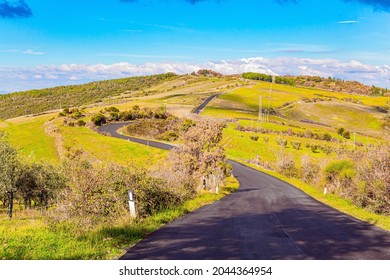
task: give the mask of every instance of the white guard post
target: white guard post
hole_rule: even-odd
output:
[[[132,218],[136,218],[136,212],[134,199],[133,194],[133,192],[129,190],[128,192],[129,198],[129,205],[130,215]]]

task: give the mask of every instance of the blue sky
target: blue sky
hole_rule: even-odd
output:
[[[296,75],[301,74],[329,76],[358,80],[366,83],[390,87],[390,0],[335,0],[321,1],[299,0],[261,0],[256,1],[218,0],[87,0],[83,1],[67,0],[50,1],[44,0],[0,0],[0,93],[27,89],[85,82],[95,80],[172,71],[183,73],[206,67],[225,73],[239,73],[245,71],[257,71],[267,73]]]

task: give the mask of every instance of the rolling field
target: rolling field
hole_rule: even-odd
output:
[[[122,141],[121,140],[99,134],[85,127],[77,127],[59,126],[59,130],[63,138],[63,143],[66,148],[80,149],[84,150],[89,158],[104,162],[115,162],[121,164],[132,163],[138,165],[150,164],[162,159],[165,156],[166,152],[134,143]]]
[[[259,98],[262,97],[262,101],[263,109],[272,108],[274,109],[282,106],[288,103],[295,103],[301,100],[309,100],[317,99],[317,101],[329,101],[331,100],[337,103],[341,102],[346,106],[353,106],[358,103],[369,107],[373,107],[377,106],[385,108],[389,108],[390,101],[390,97],[373,97],[334,92],[329,92],[316,89],[301,88],[275,84],[272,87],[272,91],[270,93],[271,83],[261,82],[249,88],[246,87],[233,90],[222,95],[217,99],[213,100],[210,104],[209,109],[205,110],[204,114],[216,117],[224,117],[226,114],[225,110],[240,110],[256,118],[259,106]],[[216,112],[219,108],[221,111],[221,116]],[[348,100],[351,102],[342,102],[343,100]]]
[[[54,143],[54,139],[46,134],[44,124],[50,116],[40,116],[42,117],[28,118],[24,118],[24,117],[7,121],[1,123],[0,130],[6,132],[8,135],[10,144],[17,148],[23,156],[30,157],[34,160],[49,161],[56,163],[59,163],[59,157]]]

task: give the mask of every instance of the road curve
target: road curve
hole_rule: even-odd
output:
[[[211,96],[204,100],[201,105],[200,105],[192,112],[195,114],[199,114],[206,106],[211,100],[219,96],[221,94],[215,94]]]
[[[210,205],[205,206],[165,226],[153,233],[130,249],[121,259],[170,259],[174,260],[209,259],[238,259],[242,260],[279,259],[381,259],[390,260],[390,232],[386,231],[342,213],[313,199],[294,186],[261,172],[230,160],[233,167],[233,173],[240,183],[240,187],[237,191]],[[115,131],[123,124],[112,124],[99,129],[109,133],[114,137],[128,140],[158,148],[171,149],[170,145],[138,139],[119,134]]]

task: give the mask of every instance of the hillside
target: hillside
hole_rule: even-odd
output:
[[[33,90],[8,94],[4,95],[0,95],[0,119],[7,119],[19,116],[39,113],[50,110],[68,107],[75,107],[99,102],[103,99],[124,94],[129,95],[135,91],[140,92],[152,86],[157,85],[165,81],[176,79],[178,75],[171,73],[148,76],[135,77],[95,82],[81,85],[62,86],[58,87],[39,90]]]
[[[307,88],[318,89],[334,92],[339,92],[355,94],[361,95],[376,96],[390,96],[390,92],[389,89],[366,85],[356,81],[347,81],[340,79],[330,77],[326,78],[317,76],[275,76],[273,81],[277,84],[283,84],[287,85]],[[258,73],[248,72],[242,74],[243,78],[262,81],[268,82],[272,82],[273,78],[271,75],[264,74]]]

